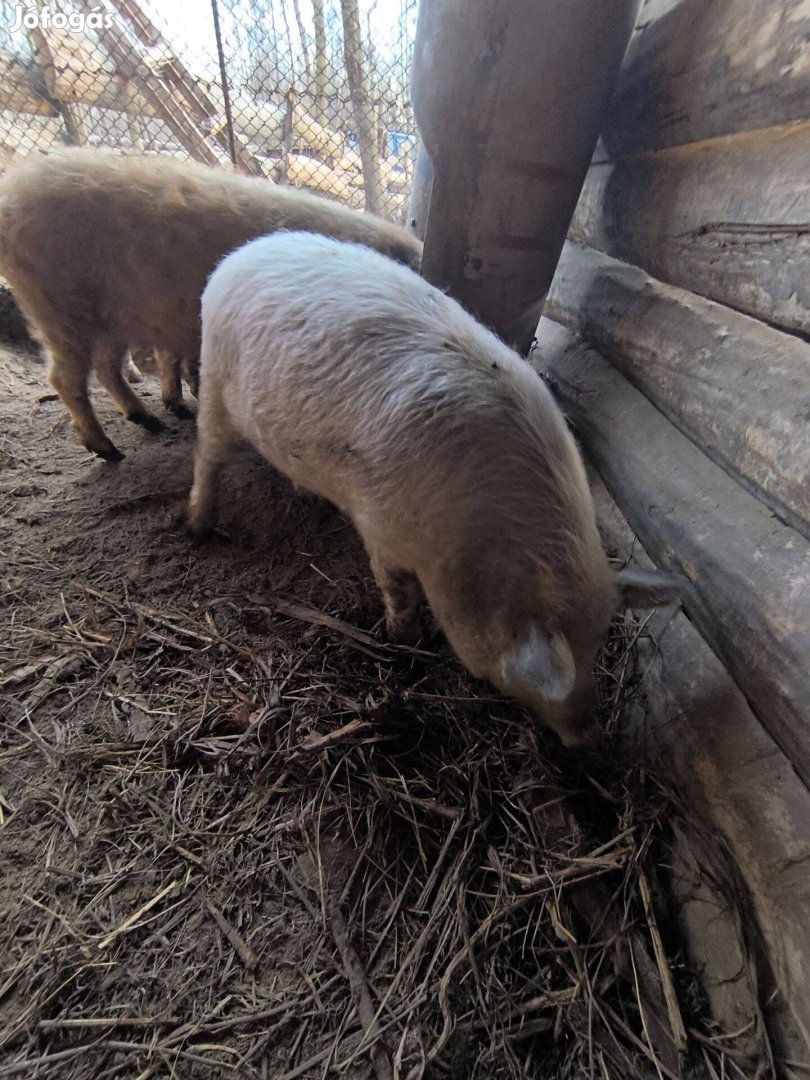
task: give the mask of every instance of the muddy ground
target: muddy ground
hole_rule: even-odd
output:
[[[381,605],[357,536],[339,513],[292,488],[247,450],[224,477],[220,538],[195,550],[181,527],[190,478],[193,424],[166,416],[167,432],[152,436],[117,416],[101,390],[94,398],[103,424],[127,458],[115,467],[96,461],[76,444],[61,403],[49,399],[43,363],[27,353],[0,351],[0,706],[0,1077],[378,1077],[602,1077],[754,1075],[707,1018],[695,972],[685,960],[666,880],[670,800],[659,781],[619,759],[583,767],[515,707],[465,675],[429,622],[419,649],[389,648],[381,635]],[[610,728],[620,722],[622,698],[635,687],[631,648],[636,624],[618,623],[602,665],[604,716]],[[154,411],[161,411],[156,381],[139,388]]]

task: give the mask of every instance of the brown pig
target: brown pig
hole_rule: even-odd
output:
[[[281,229],[312,231],[368,245],[411,266],[419,264],[420,244],[400,227],[318,197],[198,164],[157,157],[133,157],[80,149],[26,160],[0,179],[0,273],[7,278],[18,304],[50,355],[50,380],[67,408],[80,443],[104,459],[117,460],[122,456],[102,430],[88,397],[88,380],[92,369],[123,415],[153,431],[162,428],[161,421],[148,410],[124,377],[127,348],[152,347],[168,355],[164,394],[174,401],[179,391],[179,370],[183,359],[199,356],[199,302],[207,277],[225,254],[255,237]],[[169,389],[170,367],[176,384]]]

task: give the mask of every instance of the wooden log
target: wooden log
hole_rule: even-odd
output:
[[[260,102],[232,93],[230,99],[234,124],[238,137],[245,142],[259,145],[262,149],[283,150],[287,109],[268,102]],[[210,123],[211,134],[218,137],[222,134],[227,138],[227,124],[221,90],[215,85],[208,88],[208,97],[214,104],[216,111]]]
[[[315,118],[305,111],[298,101],[292,115],[293,130],[298,139],[305,143],[316,153],[328,159],[330,163],[336,162],[345,154],[346,148],[345,136],[319,123]]]
[[[421,269],[423,277],[452,295],[511,344],[528,349],[591,158],[600,124],[638,11],[639,0],[514,0],[504,5],[485,0],[449,3],[445,0],[421,0],[416,33],[411,94],[418,127],[434,170]]]
[[[537,363],[546,371],[599,471],[630,524],[655,561],[681,571],[693,584],[685,609],[729,671],[765,727],[807,785],[810,778],[810,545],[799,533],[778,521],[765,507],[711,461],[600,355],[580,342],[572,332],[544,318],[538,327]]]
[[[34,52],[34,59],[26,62],[0,50],[0,109],[59,116],[64,106],[92,106],[128,114],[133,105],[144,116],[157,116],[157,111],[138,92],[101,48],[88,39],[67,30],[56,28],[49,24],[45,29],[33,28],[27,32]],[[24,72],[30,83],[29,92],[41,95],[39,99],[27,105],[19,96],[20,87],[14,87]]]
[[[650,274],[794,332],[810,334],[810,148],[810,121],[720,138],[594,165],[590,169],[568,236],[647,270]]]
[[[810,345],[747,316],[651,278],[644,271],[589,248],[567,242],[547,305],[548,315],[574,329],[606,354],[676,425],[733,475],[739,478],[785,520],[806,533],[810,522],[810,440],[808,436],[808,409],[810,405]]]
[[[0,49],[0,111],[48,116],[56,115],[53,103],[49,101],[45,92],[44,74],[35,62],[4,49]]]
[[[8,111],[0,111],[0,166],[16,157],[35,151],[47,151],[61,145],[64,132],[64,125],[61,117],[55,109],[53,116],[14,114]]]
[[[716,655],[683,613],[662,608],[652,616],[639,643],[638,667],[645,674],[626,721],[623,741],[629,754],[648,763],[680,797],[696,822],[676,844],[675,869],[681,872],[674,891],[697,893],[698,907],[687,905],[683,917],[695,927],[691,939],[694,963],[705,963],[704,982],[715,1017],[728,1030],[745,1032],[745,1047],[753,1067],[767,1059],[757,1006],[755,975],[746,946],[757,934],[750,924],[739,935],[736,908],[712,890],[713,870],[728,850],[745,884],[778,988],[804,1038],[791,1055],[804,1060],[810,1052],[810,877],[805,870],[810,856],[810,794],[776,743],[764,729]],[[600,529],[610,553],[646,569],[653,565],[601,482],[593,485]],[[739,911],[745,918],[749,913],[743,899]],[[700,873],[688,873],[696,859]]]
[[[100,47],[82,33],[54,27],[50,24],[46,27],[32,28],[28,32],[36,59],[43,72],[46,87],[50,97],[67,105],[83,104],[90,105],[96,104],[104,95],[115,78],[116,67]]]
[[[300,185],[331,196],[344,202],[351,201],[359,185],[353,185],[347,177],[326,164],[298,155],[289,154],[286,159],[286,182],[292,185]]]
[[[382,159],[380,164],[383,183],[386,190],[393,192],[409,192],[413,181],[413,166],[411,161],[408,157],[400,158],[392,155]]]
[[[810,66],[807,62],[807,42],[810,37],[810,8],[805,0],[679,0],[647,0],[638,22],[602,132],[603,145],[610,157],[689,142],[806,119],[810,97]]]
[[[744,1063],[737,1060],[747,1075],[756,1074],[757,1067],[768,1058],[768,1042],[759,1003],[759,975],[757,957],[749,941],[759,936],[751,926],[751,915],[744,889],[739,888],[739,875],[729,865],[727,851],[722,847],[718,850],[716,829],[695,827],[691,806],[687,802],[683,808],[689,827],[680,829],[673,821],[673,842],[668,846],[667,861],[671,868],[672,896],[690,964],[698,974],[708,1002],[712,1019],[719,1027],[719,1035],[734,1036],[734,1049],[746,1059]],[[725,887],[729,884],[738,886],[731,895],[737,895],[739,907],[730,903]],[[671,781],[671,771],[666,776]]]

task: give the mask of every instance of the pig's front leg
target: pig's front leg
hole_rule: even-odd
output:
[[[418,618],[418,609],[422,596],[422,590],[416,575],[409,571],[393,568],[378,556],[373,556],[371,560],[372,571],[383,596],[385,606],[386,628],[389,639],[395,642],[417,642],[421,633]]]

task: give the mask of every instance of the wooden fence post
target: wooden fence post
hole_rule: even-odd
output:
[[[412,98],[420,133],[433,166],[434,174],[422,270],[429,281],[447,290],[511,343],[527,349],[545,299],[596,141],[599,126],[632,30],[641,0],[541,0],[421,0],[412,83]]]

